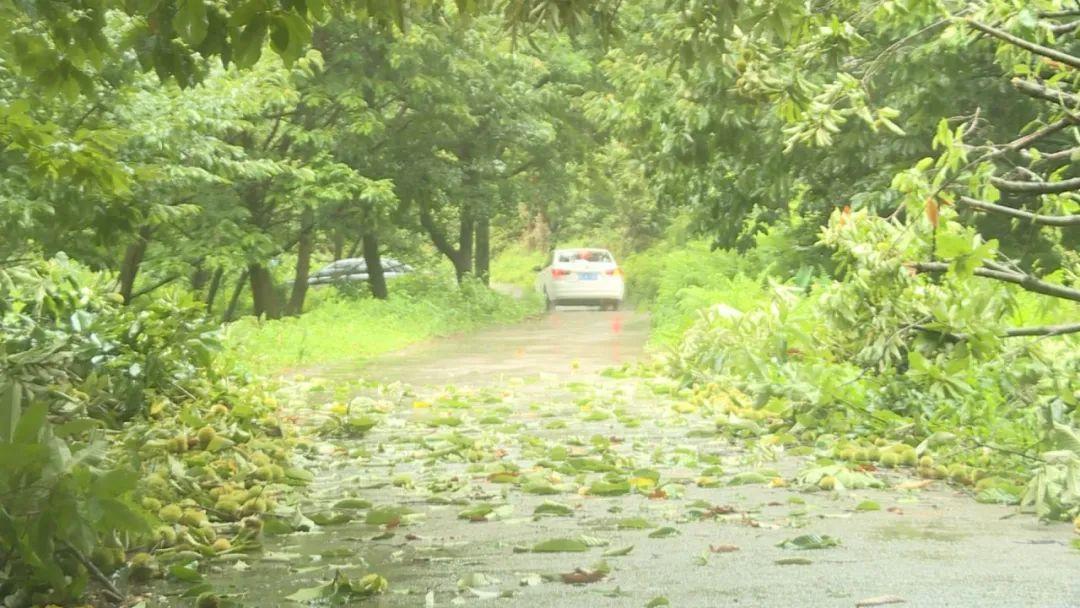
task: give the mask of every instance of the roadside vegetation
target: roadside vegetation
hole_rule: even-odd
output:
[[[0,40],[0,462],[0,604],[12,607],[115,601],[150,577],[189,582],[202,608],[220,603],[200,579],[214,557],[257,549],[263,528],[297,529],[296,504],[312,474],[296,461],[307,449],[278,400],[273,373],[300,367],[354,363],[417,340],[526,317],[537,307],[490,293],[492,280],[531,288],[533,271],[556,246],[607,246],[624,263],[631,296],[652,313],[663,372],[716,420],[718,433],[816,456],[812,483],[833,490],[874,467],[906,467],[915,474],[972,488],[977,499],[1019,506],[1048,521],[1080,517],[1080,176],[1076,170],[1080,12],[1064,0],[766,2],[515,0],[508,2],[119,2],[87,0],[76,14],[43,2],[0,3],[10,34]],[[369,275],[344,287],[309,289],[309,277],[323,262],[362,257]],[[412,263],[416,276],[385,280],[383,256]],[[364,593],[386,589],[373,578]]]
[[[494,292],[478,281],[469,278],[458,287],[450,277],[409,276],[393,280],[393,291],[386,300],[353,295],[328,286],[329,293],[305,315],[275,320],[248,317],[229,325],[224,333],[227,350],[247,369],[263,374],[341,366],[354,369],[373,356],[419,342],[484,326],[518,321],[540,313],[541,303],[531,292],[522,300]]]

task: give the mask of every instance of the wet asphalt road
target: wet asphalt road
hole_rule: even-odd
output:
[[[224,588],[246,593],[244,606],[290,606],[285,595],[325,578],[336,567],[379,572],[389,579],[392,593],[355,604],[388,607],[496,606],[529,607],[641,607],[661,595],[676,607],[852,607],[870,598],[895,597],[914,607],[1080,607],[1080,551],[1068,546],[1074,535],[1065,524],[1044,525],[1008,507],[978,504],[964,491],[939,482],[924,490],[862,490],[838,494],[764,485],[701,487],[695,484],[705,455],[722,464],[724,476],[768,466],[790,480],[806,462],[796,458],[762,459],[719,434],[695,433],[710,421],[672,413],[672,398],[647,389],[648,379],[605,377],[599,371],[643,357],[649,320],[642,314],[569,310],[517,325],[438,340],[383,357],[358,370],[335,370],[336,379],[352,374],[384,383],[403,383],[413,388],[371,433],[348,448],[365,453],[354,461],[342,456],[320,476],[313,490],[327,502],[346,494],[378,504],[405,505],[423,514],[422,520],[387,535],[381,528],[356,522],[270,542],[269,549],[289,559],[266,560],[241,573],[225,570],[217,575]],[[430,453],[448,435],[473,438],[479,451],[497,450],[525,473],[551,447],[579,445],[573,438],[613,438],[617,452],[653,468],[685,489],[685,496],[655,499],[639,493],[604,498],[571,491],[552,496],[524,493],[488,481],[486,465],[430,460]],[[601,538],[612,547],[635,546],[627,556],[605,558],[612,570],[602,581],[587,585],[567,585],[557,580],[558,574],[597,564],[605,547],[578,553],[539,554],[520,551],[544,539],[583,535]],[[450,430],[422,425],[420,404],[446,397],[450,394],[474,395],[474,403],[452,411],[466,422]],[[504,520],[474,523],[458,517],[463,505],[482,501],[511,505],[514,514]],[[449,479],[470,481],[460,504],[440,504],[418,487]],[[841,540],[838,548],[795,552],[776,545],[800,534],[828,534]],[[534,519],[530,514],[547,499],[569,505],[574,516]],[[733,507],[733,515],[708,519],[690,518],[695,501]],[[477,573],[489,582],[480,594],[463,589],[458,581]],[[615,522],[635,516],[649,521],[648,530],[621,529]],[[342,563],[312,556],[329,548],[354,553]],[[651,538],[649,532],[664,525],[678,528],[675,537]],[[869,499],[880,503],[880,511],[858,512],[854,506]],[[892,484],[906,480],[907,471],[879,473]],[[484,426],[484,413],[498,411],[502,426]],[[523,583],[538,574],[555,575],[556,580],[533,585]],[[598,407],[617,413],[605,419],[586,415]],[[386,478],[407,479],[416,487],[391,487]],[[721,544],[737,547],[736,552],[711,552]],[[777,562],[792,557],[806,562],[786,565]]]
[[[647,315],[628,311],[603,312],[573,308],[559,310],[543,317],[508,327],[501,327],[424,343],[381,357],[359,372],[368,379],[384,382],[400,381],[415,385],[461,384],[487,387],[512,378],[540,374],[585,375],[598,372],[605,368],[634,362],[641,356],[650,331]]]

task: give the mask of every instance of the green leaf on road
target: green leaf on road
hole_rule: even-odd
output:
[[[681,533],[678,529],[671,527],[662,527],[655,530],[648,535],[649,538],[665,538],[677,536]]]
[[[573,509],[566,505],[550,501],[546,501],[534,509],[534,515],[572,516],[573,512]]]
[[[802,550],[813,550],[830,548],[838,546],[841,541],[828,535],[808,534],[785,540],[777,545],[778,547]]]
[[[532,552],[537,553],[577,552],[583,552],[588,551],[589,547],[587,544],[577,539],[570,539],[563,538],[547,540],[537,544],[532,548]]]

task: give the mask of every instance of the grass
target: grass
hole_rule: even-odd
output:
[[[535,268],[546,264],[548,256],[546,252],[532,251],[514,243],[500,251],[492,260],[491,271],[491,280],[495,283],[509,284],[531,289],[535,282],[537,274]]]
[[[391,298],[385,301],[368,298],[328,297],[302,316],[271,321],[246,318],[227,326],[226,347],[242,364],[255,373],[270,374],[298,367],[337,364],[359,364],[377,355],[435,337],[447,335],[488,325],[518,321],[539,311],[540,305],[535,299],[516,300],[496,293],[476,283],[467,283],[459,288],[451,282],[430,277],[417,276],[398,279],[391,286]]]

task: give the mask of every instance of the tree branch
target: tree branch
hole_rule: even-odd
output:
[[[1070,115],[1059,120],[1049,124],[1027,135],[1018,138],[1007,144],[998,150],[994,155],[998,155],[1026,148],[1042,138],[1052,135],[1076,123],[1076,118]]]
[[[544,161],[540,158],[534,158],[523,163],[514,169],[502,175],[503,179],[509,179],[514,177],[539,165]]]
[[[1014,284],[1019,286],[1027,291],[1064,299],[1080,302],[1080,290],[1073,289],[1065,286],[1043,281],[1036,277],[1024,273],[993,269],[985,267],[979,267],[974,270],[974,275]],[[950,269],[950,264],[942,262],[918,262],[909,265],[917,271],[925,273],[944,273]]]
[[[1080,97],[1065,91],[1044,86],[1033,82],[1018,78],[1013,78],[1011,82],[1013,86],[1023,93],[1032,97],[1052,102],[1057,103],[1063,106],[1070,106],[1074,108],[1080,105]]]
[[[1074,178],[1063,180],[1056,182],[1045,182],[1023,181],[1007,180],[991,176],[990,181],[994,186],[1003,191],[1014,192],[1029,194],[1051,194],[1068,192],[1080,190],[1080,178]]]
[[[62,541],[66,549],[71,552],[97,582],[102,585],[104,594],[114,601],[119,602],[124,602],[125,597],[113,584],[110,580],[95,564],[73,545],[67,541]]]
[[[1055,336],[1080,332],[1080,323],[1074,323],[1070,324],[1049,325],[1007,329],[1004,337],[1045,336]]]
[[[986,213],[994,213],[1027,220],[1034,224],[1038,224],[1042,226],[1080,226],[1080,215],[1040,215],[1015,208],[977,200],[966,197],[959,197],[959,202]]]
[[[1080,226],[1080,215],[1057,216],[1053,215],[1041,215],[1022,210],[973,199],[962,195],[958,201],[965,205],[984,212],[997,213],[1029,221],[1036,224],[1054,226]]]
[[[284,114],[278,114],[269,133],[268,134],[260,149],[264,151],[268,150],[276,135],[281,125]]]
[[[1074,154],[1080,156],[1080,147],[1072,147],[1054,152],[1043,153],[1039,153],[1038,158],[1029,151],[1022,152],[1021,155],[1029,159],[1034,163],[1050,163],[1060,161],[1067,161],[1072,162]]]
[[[1050,337],[1080,332],[1080,323],[1069,324],[1034,326],[1006,329],[1001,338],[1024,337]],[[922,325],[918,325],[913,327],[921,332],[936,334],[951,343],[961,342],[970,338],[969,334],[959,333],[954,333],[943,330]]]
[[[967,22],[970,26],[978,30],[1033,53],[1052,59],[1075,68],[1080,68],[1080,59],[1069,54],[1022,39],[1004,31],[968,18]]]
[[[1068,33],[1073,31],[1080,27],[1080,20],[1074,21],[1062,24],[1054,24],[1047,26],[1056,36],[1064,33]]]
[[[165,277],[150,285],[132,293],[130,297],[131,300],[150,293],[182,277],[183,275],[179,273],[174,273]]]
[[[458,250],[451,245],[445,234],[439,228],[431,213],[431,211],[426,202],[418,201],[420,221],[425,230],[438,250],[453,261],[458,255]]]
[[[1080,16],[1080,9],[1073,10],[1068,10],[1049,12],[1042,12],[1037,15],[1041,18],[1045,18],[1049,19],[1056,18],[1073,17]]]

